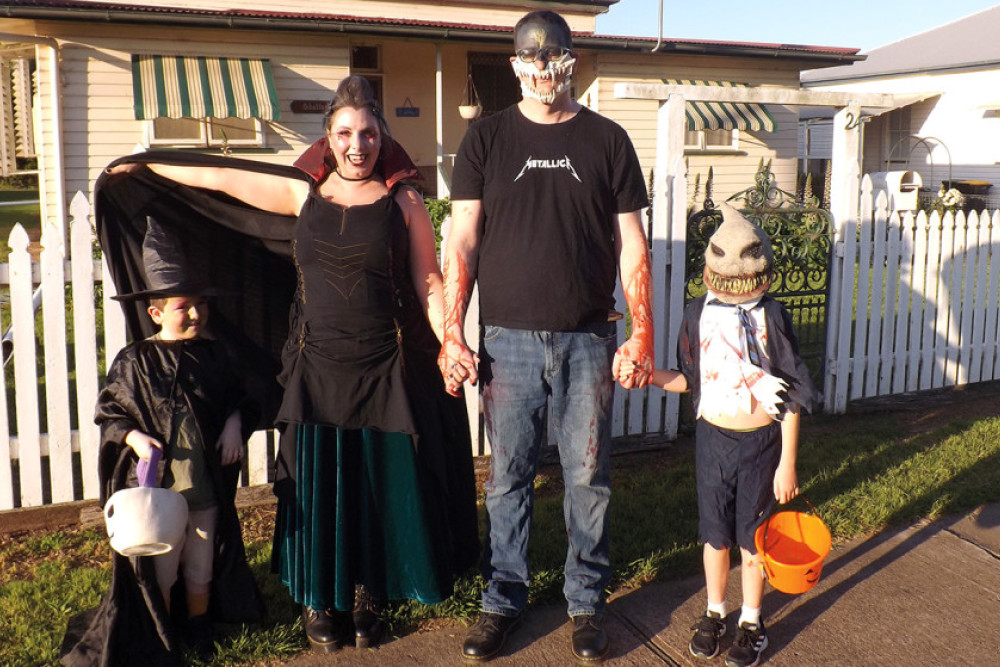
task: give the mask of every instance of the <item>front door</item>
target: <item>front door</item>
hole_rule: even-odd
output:
[[[519,102],[521,98],[519,83],[514,75],[510,61],[510,55],[494,53],[468,53],[468,67],[483,108],[481,117],[485,117],[498,112],[513,104]]]

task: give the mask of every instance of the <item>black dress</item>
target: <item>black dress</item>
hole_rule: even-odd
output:
[[[464,401],[446,395],[435,359],[440,348],[413,290],[409,273],[405,222],[391,196],[346,212],[312,195],[298,218],[262,211],[221,193],[177,184],[146,169],[125,175],[102,174],[94,188],[97,231],[118,293],[146,289],[141,250],[149,215],[183,241],[186,257],[212,285],[232,295],[212,303],[212,329],[239,357],[248,392],[263,409],[257,428],[267,428],[279,421],[284,433],[275,463],[274,490],[280,501],[271,569],[280,570],[286,536],[310,538],[312,529],[301,522],[332,532],[331,540],[348,539],[354,555],[348,559],[326,547],[317,548],[308,567],[297,557],[290,559],[289,576],[300,591],[317,587],[322,600],[337,598],[332,606],[348,608],[346,586],[353,580],[388,598],[396,597],[377,562],[366,572],[358,562],[368,557],[354,545],[380,546],[378,541],[400,521],[411,523],[407,514],[387,510],[380,495],[405,473],[416,477],[414,498],[420,498],[420,531],[431,538],[432,586],[397,592],[429,602],[449,596],[454,575],[477,562],[479,550],[471,447]],[[318,238],[341,244],[333,234],[345,220],[352,234],[371,224],[370,238],[356,237],[350,243],[368,244],[361,283],[354,287],[349,256],[330,275],[311,263],[320,261],[306,229],[319,230]],[[175,152],[147,152],[114,161],[224,167],[306,180],[311,177],[298,169],[242,159]],[[155,332],[141,303],[121,303],[132,340],[148,337]],[[395,467],[354,458],[396,452],[400,447],[358,446],[359,438],[396,440],[403,433],[409,459],[392,456]],[[338,465],[347,482],[334,487],[308,480],[297,477]],[[318,431],[321,439],[311,459],[296,457],[296,440],[300,431]],[[351,506],[309,505],[339,496],[357,501]],[[336,570],[343,595],[323,578]],[[310,343],[298,351],[303,332]],[[285,390],[274,380],[280,373]],[[335,284],[351,298],[345,300]]]
[[[436,361],[439,345],[415,293],[409,271],[409,242],[404,216],[392,193],[370,204],[343,208],[312,192],[301,210],[293,241],[293,255],[299,278],[279,380],[285,389],[277,419],[284,427],[278,473],[295,479],[294,492],[279,493],[279,522],[275,538],[275,565],[296,601],[317,608],[351,609],[355,584],[364,584],[378,597],[436,603],[451,595],[454,573],[475,564],[478,546],[470,441],[464,401],[446,395]]]

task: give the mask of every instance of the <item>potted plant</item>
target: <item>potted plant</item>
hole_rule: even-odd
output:
[[[463,99],[463,104],[459,106],[459,113],[462,118],[466,120],[473,120],[479,117],[482,112],[482,105],[473,81],[471,74],[469,74],[467,80],[467,85]]]

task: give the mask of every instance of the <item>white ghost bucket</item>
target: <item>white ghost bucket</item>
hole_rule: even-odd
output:
[[[177,492],[155,486],[157,464],[161,455],[160,450],[154,448],[149,464],[141,459],[136,471],[141,486],[119,490],[110,497],[104,508],[104,515],[111,546],[115,551],[127,557],[160,555],[169,552],[180,543],[183,538],[187,523],[188,509],[186,500]]]

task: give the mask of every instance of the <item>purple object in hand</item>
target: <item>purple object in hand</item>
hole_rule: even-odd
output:
[[[152,447],[149,460],[140,459],[137,465],[136,472],[140,487],[156,487],[157,466],[162,456],[160,448]]]

